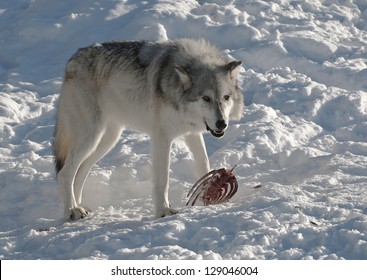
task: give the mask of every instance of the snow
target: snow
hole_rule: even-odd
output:
[[[279,0],[268,1],[214,0],[210,1],[136,0],[93,1],[1,0],[0,8],[0,259],[367,259],[367,3],[362,0],[295,1]],[[63,222],[61,201],[56,182],[51,148],[58,95],[66,62],[78,48],[110,40],[137,39],[163,40],[183,37],[203,37],[213,42],[234,58],[244,61],[239,84],[245,96],[245,113],[241,121],[231,124],[223,138],[218,139],[205,135],[212,168],[231,167],[237,164],[235,171],[239,184],[239,192],[227,203],[219,205],[186,207],[186,195],[195,181],[192,156],[180,139],[173,145],[170,178],[170,200],[181,211],[177,215],[153,220],[150,174],[151,165],[148,136],[132,131],[124,132],[117,146],[92,169],[85,189],[84,202],[94,211],[88,218],[74,222]]]

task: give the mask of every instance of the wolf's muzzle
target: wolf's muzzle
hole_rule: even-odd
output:
[[[214,136],[219,138],[223,136],[224,134],[224,130],[227,125],[224,122],[225,127],[224,125],[224,128],[222,124],[223,129],[213,130],[209,127],[207,123],[205,121],[207,131],[211,131],[209,132]],[[217,124],[216,125],[217,127]]]

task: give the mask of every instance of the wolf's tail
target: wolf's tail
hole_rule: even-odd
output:
[[[54,160],[56,173],[57,175],[62,168],[63,168],[68,152],[69,148],[70,138],[68,131],[65,126],[64,122],[59,116],[57,119],[54,137],[53,146]]]

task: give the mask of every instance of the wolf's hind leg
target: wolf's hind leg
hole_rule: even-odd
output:
[[[75,141],[71,145],[63,167],[58,174],[58,184],[62,194],[63,194],[64,206],[64,218],[67,219],[76,220],[85,217],[88,213],[88,211],[79,205],[76,201],[74,190],[74,184],[76,175],[82,163],[96,148],[102,136],[103,131],[94,126],[79,132],[75,137]]]
[[[90,156],[85,159],[79,168],[75,179],[74,186],[74,191],[76,200],[79,206],[82,201],[82,193],[85,182],[89,172],[92,167],[95,163],[106,155],[115,145],[119,139],[122,132],[122,128],[116,125],[109,124],[99,143],[94,151]]]

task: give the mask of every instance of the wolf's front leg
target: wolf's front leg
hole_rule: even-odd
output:
[[[185,136],[185,141],[187,145],[193,156],[195,164],[195,169],[197,177],[200,178],[209,172],[210,170],[209,160],[207,154],[204,140],[202,134],[189,134]]]
[[[178,213],[178,211],[170,207],[168,196],[169,182],[169,174],[170,156],[170,152],[172,140],[168,139],[166,136],[161,133],[154,135],[156,136],[152,136],[152,154],[153,176],[153,201],[155,209],[155,215],[157,218]]]

